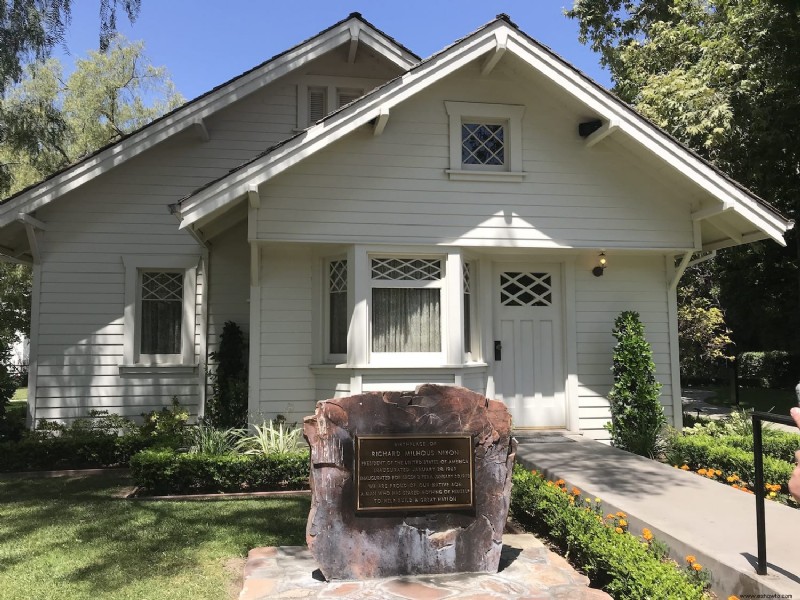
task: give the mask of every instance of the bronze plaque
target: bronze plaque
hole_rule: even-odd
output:
[[[356,438],[355,476],[356,480],[356,512],[413,511],[428,512],[438,510],[474,510],[474,472],[473,441],[470,435],[398,435],[363,435]]]

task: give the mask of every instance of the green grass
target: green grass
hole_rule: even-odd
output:
[[[741,406],[747,410],[751,409],[779,414],[788,415],[790,408],[797,405],[797,400],[794,390],[789,390],[739,387],[739,398]],[[715,396],[705,400],[709,403],[722,406],[735,406],[731,399],[730,387],[725,386],[711,386],[705,389],[715,392]]]
[[[27,386],[22,388],[17,388],[11,400],[13,404],[13,402],[19,401],[23,402],[27,401],[28,395],[28,390]]]
[[[222,599],[236,597],[244,558],[251,547],[275,545],[303,545],[305,524],[310,502],[306,497],[213,501],[129,501],[113,496],[131,483],[123,474],[105,476],[46,479],[0,479],[0,591],[3,599],[74,600]]]

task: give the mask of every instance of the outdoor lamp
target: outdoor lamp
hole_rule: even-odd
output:
[[[606,257],[604,252],[600,252],[599,257],[598,265],[592,269],[592,274],[597,277],[602,276],[607,265]]]

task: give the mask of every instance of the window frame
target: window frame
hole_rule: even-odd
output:
[[[123,353],[123,363],[120,368],[143,367],[195,367],[195,334],[197,319],[196,303],[197,273],[200,257],[192,256],[170,256],[141,255],[137,256],[123,256],[125,271],[125,287]],[[177,354],[153,355],[141,354],[142,272],[183,272],[183,286],[181,336],[181,352]]]
[[[297,84],[296,131],[302,131],[314,124],[310,119],[309,112],[309,89],[324,88],[327,110],[323,118],[339,108],[339,98],[340,92],[360,91],[361,96],[384,82],[380,80],[352,77],[318,76],[309,76],[304,78],[302,82]]]
[[[522,105],[511,105],[467,102],[445,101],[445,107],[449,120],[450,169],[445,170],[451,180],[488,181],[522,181],[524,177],[522,157],[522,119],[526,107]],[[463,139],[462,127],[465,123],[490,124],[504,124],[504,163],[502,167],[498,165],[482,165],[466,164],[462,162],[462,149]]]
[[[366,261],[367,273],[363,274],[366,279],[367,304],[366,327],[369,365],[389,365],[424,364],[437,365],[444,364],[447,351],[447,315],[448,305],[447,298],[448,266],[447,256],[443,254],[431,254],[368,252]],[[439,289],[440,330],[439,351],[429,352],[378,352],[373,349],[373,291],[375,289]],[[427,259],[440,261],[441,277],[437,280],[404,280],[374,279],[372,271],[372,259],[401,259],[406,260]]]
[[[351,265],[347,255],[338,255],[325,258],[323,261],[323,270],[324,282],[323,287],[324,291],[323,306],[323,353],[325,363],[345,363],[347,360],[347,351],[350,323],[352,317],[351,302],[352,293],[350,287],[350,283],[352,278],[351,271]],[[330,299],[331,290],[330,271],[332,263],[341,261],[345,261],[347,272],[345,293],[346,297],[347,313],[347,325],[345,337],[345,353],[333,353],[330,351],[331,345],[331,330],[332,324],[331,320]]]

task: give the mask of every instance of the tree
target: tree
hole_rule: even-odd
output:
[[[175,90],[164,68],[153,66],[145,55],[143,42],[128,42],[120,35],[111,40],[107,52],[90,52],[86,59],[77,59],[74,72],[64,82],[61,63],[54,59],[29,65],[21,82],[8,89],[4,100],[0,101],[0,111],[26,115],[25,129],[38,132],[36,139],[29,138],[29,143],[0,143],[0,163],[6,164],[12,192],[37,182],[53,172],[70,164],[101,147],[118,139],[181,104],[184,100]]]
[[[608,426],[614,446],[642,456],[652,457],[657,453],[659,438],[666,422],[659,399],[661,386],[656,380],[651,348],[644,336],[644,328],[636,312],[624,311],[615,320],[613,335],[617,341],[613,355],[613,369],[614,383],[609,396],[612,420]]]
[[[600,53],[602,63],[610,69],[615,92],[624,100],[792,218],[800,216],[800,138],[795,134],[800,128],[800,23],[798,0],[578,0],[568,15],[579,20],[581,40]],[[718,268],[720,299],[739,349],[800,349],[800,268],[800,236],[793,230],[787,236],[787,249],[772,243],[759,243],[720,252]]]
[[[55,46],[63,42],[65,32],[70,20],[72,0],[0,0],[0,97],[4,96],[9,87],[21,81],[28,64],[42,62],[48,57]],[[42,105],[17,104],[0,108],[0,142],[10,148],[29,150],[38,140],[56,138],[64,126],[57,111],[48,112],[46,121],[39,118],[39,111],[49,108]],[[132,23],[138,16],[141,0],[100,0],[100,26],[99,43],[101,51],[105,51],[111,44],[116,31],[118,5],[122,8]],[[0,194],[10,188],[10,173],[6,164],[0,164]]]

